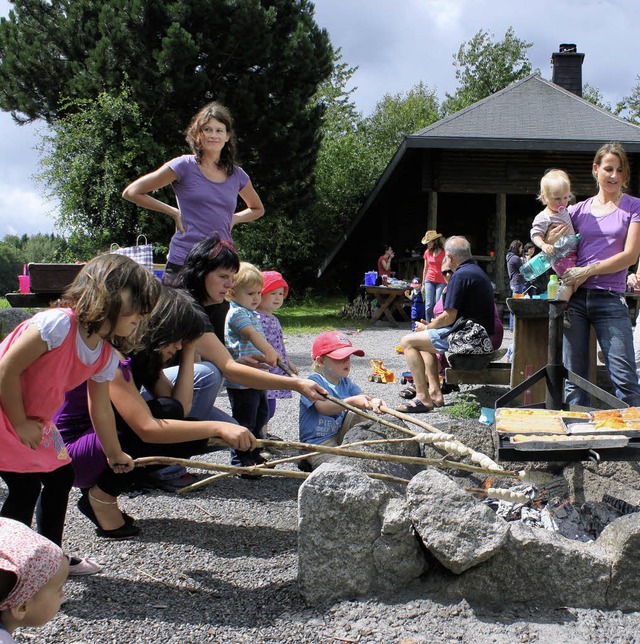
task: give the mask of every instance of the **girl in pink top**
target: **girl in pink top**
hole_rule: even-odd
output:
[[[442,275],[442,263],[445,256],[444,245],[445,240],[443,236],[435,231],[431,230],[426,232],[422,240],[422,244],[426,244],[427,247],[424,253],[423,283],[425,291],[425,319],[427,323],[434,317],[434,307],[440,298],[445,286],[445,281]]]
[[[90,260],[60,300],[61,307],[45,310],[19,325],[0,345],[0,476],[7,485],[8,493],[0,514],[30,526],[37,505],[38,532],[60,546],[69,493],[74,477],[71,462],[59,433],[51,419],[64,401],[65,392],[87,381],[91,416],[110,466],[117,472],[127,472],[133,468],[132,459],[121,450],[115,429],[115,422],[108,391],[108,381],[114,378],[119,359],[111,343],[126,349],[143,316],[150,312],[157,298],[159,283],[151,272],[125,256],[107,254]],[[72,559],[70,574],[85,574],[98,571],[85,562]]]

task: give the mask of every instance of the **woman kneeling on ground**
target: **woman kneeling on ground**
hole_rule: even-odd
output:
[[[117,431],[121,443],[133,458],[148,456],[168,456],[185,458],[208,451],[208,440],[212,437],[221,438],[237,449],[251,449],[255,447],[255,439],[247,429],[229,421],[214,420],[206,421],[184,419],[192,406],[195,344],[205,330],[201,318],[187,295],[165,286],[159,300],[150,317],[143,338],[144,348],[131,354],[130,358],[121,360],[116,377],[109,387],[110,397],[115,410]],[[107,464],[98,438],[91,424],[87,406],[86,385],[68,393],[55,421],[71,456],[75,473],[75,485],[83,491],[77,507],[96,525],[98,535],[110,538],[126,538],[138,534],[140,530],[127,515],[119,511],[116,497],[133,487],[146,470],[160,468],[138,468],[125,475],[114,474]],[[180,350],[180,362],[175,383],[168,381],[162,366]],[[145,401],[139,391],[143,385],[152,397]]]

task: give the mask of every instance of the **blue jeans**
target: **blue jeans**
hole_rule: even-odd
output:
[[[219,369],[212,363],[204,361],[195,363],[194,368],[194,391],[191,409],[185,415],[190,418],[201,420],[223,421],[237,423],[232,417],[214,406],[222,381],[222,375]],[[178,365],[163,370],[165,374],[174,385],[178,375]],[[153,398],[143,386],[141,393],[146,400]]]
[[[623,294],[604,290],[579,288],[569,301],[568,310],[572,327],[564,330],[563,358],[567,369],[589,380],[590,357],[588,347],[590,324],[594,327],[597,339],[602,350],[606,367],[617,397],[632,406],[640,406],[640,386],[636,372],[632,327],[628,308]],[[590,395],[570,383],[566,383],[565,392],[566,403],[589,406],[590,402]]]
[[[427,281],[425,284],[425,319],[428,323],[433,317],[433,309],[440,298],[446,284],[438,282],[431,282]]]
[[[262,438],[262,429],[267,422],[269,413],[266,391],[244,388],[246,389],[232,388],[228,387],[227,389],[234,419],[241,425],[247,428],[258,439]],[[231,465],[244,467],[252,465],[257,462],[256,458],[260,452],[260,448],[248,451],[230,450]]]

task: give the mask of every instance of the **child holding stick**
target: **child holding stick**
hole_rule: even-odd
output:
[[[203,334],[204,324],[190,297],[181,291],[170,287],[163,287],[158,302],[145,324],[141,342],[143,346],[121,362],[114,379],[109,386],[109,394],[116,413],[116,427],[121,444],[133,458],[149,456],[168,456],[184,458],[207,451],[209,437],[221,438],[233,446],[243,449],[255,447],[254,436],[225,415],[218,420],[199,420],[188,417],[192,404],[195,343]],[[85,384],[66,394],[65,403],[56,416],[56,421],[73,461],[75,485],[83,491],[78,507],[96,525],[98,536],[118,539],[135,536],[141,529],[118,508],[118,496],[138,483],[148,469],[137,468],[127,474],[114,474],[106,464],[99,440],[91,423],[87,406]],[[163,370],[164,364],[180,351],[180,362],[174,383],[169,380]],[[143,386],[147,400],[139,392]],[[217,394],[217,386],[211,395]]]
[[[349,378],[352,355],[364,356],[364,350],[355,348],[347,337],[340,332],[326,331],[317,336],[312,345],[312,357],[314,361],[314,373],[308,377],[322,386],[332,396],[361,409],[381,413],[380,409],[385,403],[380,399],[363,394],[361,388]],[[312,401],[301,395],[299,418],[299,433],[301,442],[324,445],[334,447],[341,445],[347,431],[360,421],[358,415],[329,400]],[[310,456],[299,464],[300,469],[314,469],[324,462],[335,460],[335,456],[324,454]]]
[[[261,293],[263,286],[263,279],[259,270],[254,265],[241,261],[239,270],[233,278],[233,285],[228,296],[231,301],[230,308],[225,321],[225,344],[230,353],[235,359],[254,354],[264,354],[264,362],[274,367],[280,357],[276,350],[271,346],[265,337],[259,317],[256,311],[261,301]],[[248,428],[256,438],[262,438],[262,429],[268,418],[268,405],[265,391],[247,387],[227,379],[226,384],[232,411],[233,418],[241,425]],[[238,451],[231,449],[231,465],[247,467],[265,462],[258,449],[247,451]]]
[[[294,363],[288,358],[284,341],[282,329],[280,322],[274,314],[282,305],[288,294],[288,285],[280,273],[276,271],[262,271],[263,284],[261,300],[257,310],[264,334],[268,342],[278,353],[291,372],[297,375],[298,370]],[[277,399],[292,398],[291,390],[267,390],[268,412],[268,422],[272,419],[275,413]],[[269,368],[270,373],[282,375],[287,375],[279,366]],[[263,435],[270,440],[280,440],[275,436],[267,433],[268,425],[263,427]]]
[[[123,473],[133,469],[132,459],[122,450],[116,434],[115,421],[108,394],[108,381],[114,379],[119,357],[111,342],[126,348],[143,318],[154,306],[160,286],[153,274],[131,259],[117,254],[106,254],[89,261],[62,297],[59,308],[45,310],[19,325],[0,345],[0,476],[8,487],[8,494],[0,514],[30,526],[36,509],[38,532],[60,546],[69,494],[74,476],[70,458],[52,418],[63,402],[65,393],[86,381],[92,421],[100,438],[107,462],[114,472]],[[100,569],[95,563],[71,559],[70,574],[90,574]]]

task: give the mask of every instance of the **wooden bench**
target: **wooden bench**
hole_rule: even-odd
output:
[[[511,363],[496,362],[505,355],[506,350],[500,349],[490,354],[480,355],[447,354],[447,359],[450,365],[445,371],[445,383],[450,384],[478,384],[509,385],[511,377]]]

